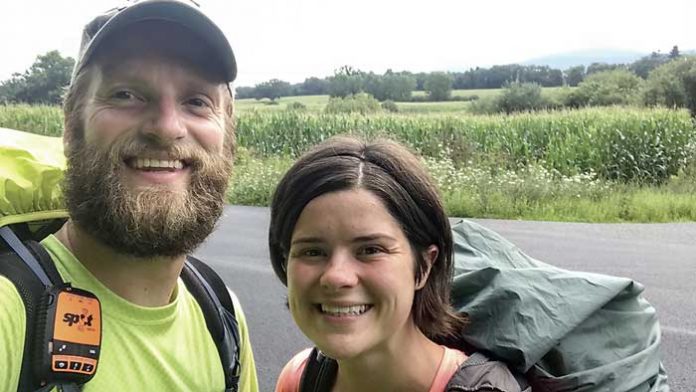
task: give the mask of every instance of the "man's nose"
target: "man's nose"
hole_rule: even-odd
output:
[[[143,132],[149,136],[156,138],[166,144],[171,143],[177,140],[182,139],[186,136],[186,127],[182,117],[181,106],[173,99],[164,97],[153,105],[150,124],[144,128]]]
[[[334,252],[330,257],[320,278],[320,284],[322,288],[334,291],[342,289],[356,286],[359,281],[355,263],[358,262],[349,252],[338,252]]]

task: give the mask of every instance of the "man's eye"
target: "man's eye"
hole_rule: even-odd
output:
[[[188,104],[195,107],[199,107],[201,108],[208,107],[210,106],[206,100],[199,98],[192,98],[187,101]]]
[[[124,90],[120,91],[118,91],[113,94],[113,98],[121,100],[132,100],[137,98],[134,94],[128,91]]]

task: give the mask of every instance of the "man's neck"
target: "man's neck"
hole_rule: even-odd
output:
[[[174,290],[185,260],[185,255],[169,257],[139,258],[118,253],[111,248],[98,241],[71,221],[68,221],[56,234],[57,239],[103,284],[115,293],[128,301],[140,306],[151,307],[163,306],[171,302]]]

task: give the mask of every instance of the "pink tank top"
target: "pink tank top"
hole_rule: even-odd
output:
[[[281,372],[278,379],[275,392],[299,392],[300,379],[308,358],[311,352],[311,348],[302,351],[293,357],[285,366]],[[463,352],[443,346],[444,352],[439,367],[432,384],[428,392],[443,392],[447,384],[458,368],[467,358]]]

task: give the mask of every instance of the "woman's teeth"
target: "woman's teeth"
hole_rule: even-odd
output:
[[[336,306],[321,304],[320,308],[322,313],[325,313],[334,316],[349,316],[360,315],[364,313],[370,309],[373,305],[366,305],[340,306]]]

